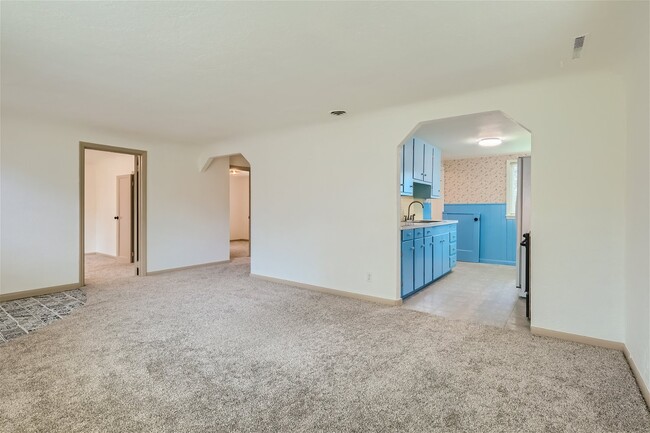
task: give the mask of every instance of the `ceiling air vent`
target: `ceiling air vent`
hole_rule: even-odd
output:
[[[583,36],[576,37],[574,41],[573,54],[572,59],[577,59],[581,57],[581,53],[583,48],[586,36],[587,35],[581,35]]]

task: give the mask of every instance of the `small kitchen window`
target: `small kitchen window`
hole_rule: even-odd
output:
[[[506,165],[506,218],[510,219],[515,218],[516,212],[517,188],[518,180],[518,176],[517,172],[518,168],[518,161],[514,159],[512,160],[507,160]]]

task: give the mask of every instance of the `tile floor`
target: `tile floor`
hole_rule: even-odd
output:
[[[0,344],[43,327],[70,314],[72,311],[86,303],[86,295],[80,288],[69,291],[15,300],[0,303]]]
[[[41,328],[68,315],[75,309],[86,304],[86,294],[80,289],[47,295],[26,298],[0,303],[0,344]],[[87,284],[135,276],[135,268],[133,264],[119,263],[116,259],[106,256],[95,254],[85,255],[85,278]]]
[[[519,298],[515,284],[515,267],[474,263],[458,262],[454,271],[416,294],[405,300],[402,307],[454,319],[480,323],[503,328],[530,332],[529,323],[525,316],[525,299]]]

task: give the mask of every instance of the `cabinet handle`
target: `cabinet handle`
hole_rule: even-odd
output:
[[[415,250],[415,247],[411,247],[411,250]]]

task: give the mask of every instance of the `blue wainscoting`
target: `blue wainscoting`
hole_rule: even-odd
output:
[[[444,204],[443,219],[453,219],[452,216],[447,217],[446,213],[460,212],[477,214],[481,214],[479,257],[479,262],[485,263],[515,266],[516,256],[517,237],[516,220],[506,218],[506,203],[498,203],[496,204]]]

